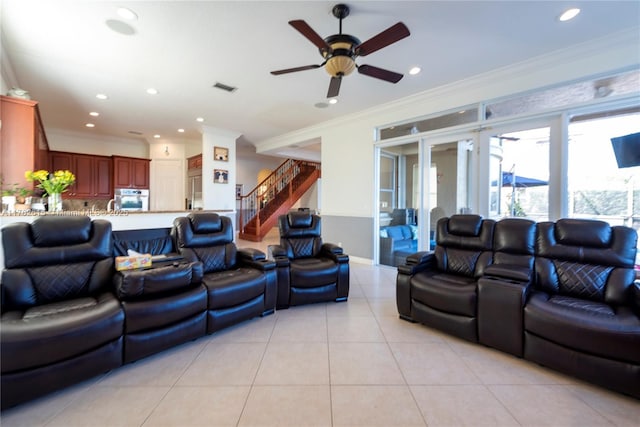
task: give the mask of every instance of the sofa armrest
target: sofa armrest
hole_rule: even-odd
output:
[[[524,348],[524,319],[523,310],[531,288],[531,283],[527,281],[520,281],[491,276],[482,276],[478,281],[478,304],[477,309],[479,342],[522,358]]]
[[[256,269],[262,271],[267,271],[275,269],[277,265],[276,261],[264,259],[260,260],[253,260],[245,258],[238,258],[238,264],[242,266]]]
[[[406,259],[406,264],[398,266],[398,274],[412,275],[431,267],[435,265],[436,259],[433,251],[421,251],[410,255]]]
[[[321,248],[321,253],[326,256],[332,259],[338,263],[345,263],[349,261],[349,256],[343,253],[343,248],[337,245],[330,243],[324,243]]]
[[[276,263],[272,260],[268,260],[263,252],[257,249],[249,248],[238,249],[237,255],[237,260],[240,265],[264,271],[272,270],[276,267]]]
[[[279,245],[268,245],[268,250],[269,258],[274,259],[279,258],[277,257],[283,258],[281,257],[287,258],[287,252],[285,248]]]
[[[266,259],[265,253],[260,250],[252,248],[242,248],[237,250],[238,256],[244,260],[258,261]]]
[[[203,266],[201,262],[176,263],[170,265],[163,265],[155,268],[119,271],[114,276],[114,285],[117,295],[120,300],[131,300],[140,299],[146,296],[155,296],[155,295],[178,291],[189,287],[202,281],[203,273]]]
[[[490,276],[519,282],[530,283],[532,278],[533,273],[531,268],[516,265],[506,264],[491,264],[484,269],[484,276]]]

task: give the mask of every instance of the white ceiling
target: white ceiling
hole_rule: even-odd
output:
[[[315,104],[325,102],[330,77],[322,68],[273,77],[269,71],[323,62],[316,47],[288,24],[288,20],[303,19],[322,37],[338,33],[338,20],[330,14],[337,1],[161,1],[1,0],[3,72],[6,82],[29,91],[32,98],[38,101],[46,128],[152,141],[154,133],[174,142],[200,139],[198,117],[205,117],[205,125],[241,132],[244,143],[255,144],[267,138],[375,106],[448,83],[640,25],[640,1],[350,1],[351,13],[343,22],[343,31],[364,41],[401,20],[411,30],[411,36],[356,61],[406,74],[397,85],[355,73],[343,79],[338,104],[318,109]],[[577,4],[583,11],[575,20],[563,24],[556,19],[562,11]],[[121,5],[136,11],[139,20],[126,22],[115,13]],[[217,82],[239,88],[231,94],[211,87]],[[406,73],[414,65],[422,66],[422,73],[414,77]],[[117,28],[134,31],[130,36],[111,29],[106,22]],[[160,94],[152,96],[145,93],[147,88],[155,87]],[[97,92],[110,96],[105,102],[95,98]],[[90,110],[100,112],[98,119],[89,117]],[[93,129],[85,128],[87,122],[96,123]]]

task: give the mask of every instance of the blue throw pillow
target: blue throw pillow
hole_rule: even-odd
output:
[[[415,240],[419,239],[418,238],[418,227],[414,225],[410,225],[409,227],[410,227],[412,235],[412,239]]]

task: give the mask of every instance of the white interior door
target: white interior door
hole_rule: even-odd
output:
[[[154,159],[151,163],[151,167],[150,210],[160,211],[185,210],[184,182],[184,167],[183,162],[179,159]]]

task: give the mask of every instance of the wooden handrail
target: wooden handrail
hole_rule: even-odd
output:
[[[300,160],[288,159],[262,181],[249,193],[241,196],[240,201],[239,230],[241,234],[246,234],[249,225],[256,236],[262,236],[262,226],[279,208],[284,202],[292,197],[305,178],[320,171],[320,163]]]

